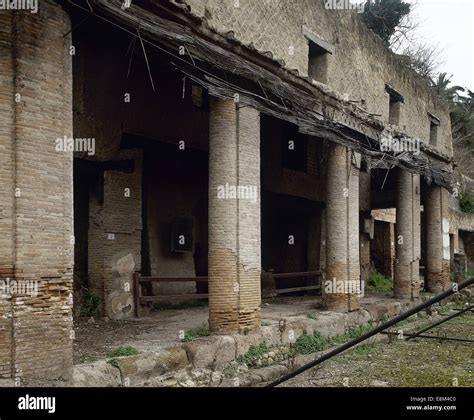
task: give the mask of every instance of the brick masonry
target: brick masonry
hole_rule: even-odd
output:
[[[421,256],[420,215],[420,179],[419,175],[414,175],[397,168],[397,202],[395,244],[396,242],[396,258],[394,266],[394,294],[396,298],[415,298],[419,296],[420,287],[419,272],[419,264]]]
[[[446,189],[435,186],[428,187],[425,206],[426,218],[426,277],[427,289],[433,292],[441,292],[447,289],[451,286],[450,275],[450,250],[448,192]]]
[[[89,230],[88,275],[90,291],[97,295],[101,300],[101,313],[113,319],[119,319],[133,315],[133,294],[132,281],[133,271],[139,271],[141,267],[142,197],[142,162],[141,151],[128,151],[128,157],[134,160],[134,173],[128,173],[116,171],[104,171],[104,178],[98,181],[103,183],[103,198],[101,202],[92,190],[90,196]],[[118,261],[127,262],[127,273],[117,270]]]
[[[326,307],[330,310],[345,311],[351,311],[359,309],[359,293],[356,288],[360,285],[359,245],[359,170],[353,163],[353,154],[351,150],[333,143],[330,147],[327,165],[326,231],[326,281],[331,282],[332,287],[329,293],[323,288]],[[344,288],[342,293],[338,287],[341,283]]]
[[[260,286],[261,264],[260,235],[260,116],[258,112],[248,107],[237,109],[235,102],[212,98],[210,111],[209,206],[209,328],[214,332],[240,332],[260,328],[260,305],[261,297]],[[218,189],[226,185],[232,186],[246,186],[256,188],[257,196],[255,200],[218,196]]]
[[[69,16],[55,3],[45,1],[40,4],[39,13],[1,11],[0,16],[0,117],[2,121],[0,132],[1,169],[0,188],[2,199],[0,210],[0,244],[2,251],[0,275],[3,280],[7,277],[18,282],[37,282],[38,292],[36,296],[18,290],[7,298],[3,295],[0,301],[0,310],[6,312],[8,322],[2,316],[0,370],[2,376],[15,378],[17,383],[28,383],[36,378],[49,379],[69,378],[72,370],[72,270],[73,266],[72,153],[56,151],[56,139],[65,136],[72,137],[72,82],[70,46],[70,37],[62,37],[70,28]]]
[[[0,377],[14,377],[22,384],[39,377],[48,379],[69,378],[72,362],[72,273],[73,265],[72,154],[55,152],[55,138],[72,135],[72,70],[69,37],[62,37],[71,27],[68,15],[55,2],[44,0],[38,14],[0,12],[0,195],[0,280],[40,281],[38,296],[0,296]],[[145,64],[133,63],[134,81],[125,80],[128,62],[110,39],[95,39],[93,33],[82,33],[74,40],[78,52],[74,63],[75,137],[97,137],[97,161],[133,159],[134,173],[106,170],[103,180],[103,202],[91,189],[89,213],[89,286],[102,300],[102,313],[116,319],[132,315],[131,271],[141,269],[142,201],[142,151],[121,148],[122,134],[128,132],[174,144],[181,139],[201,150],[207,150],[207,111],[169,98],[181,98],[181,84],[162,76],[159,99],[150,92]],[[237,39],[283,60],[305,77],[308,70],[308,42],[303,35],[304,26],[335,46],[337,52],[328,59],[327,86],[353,100],[364,100],[366,111],[381,114],[381,120],[388,123],[388,98],[383,85],[388,82],[406,97],[399,124],[408,134],[429,141],[428,111],[441,118],[439,150],[451,155],[451,142],[448,111],[422,80],[401,66],[393,54],[350,13],[325,10],[320,0],[266,1],[234,0],[187,0],[192,12],[205,18],[219,32],[233,31]],[[210,327],[215,333],[241,332],[260,328],[260,115],[254,109],[212,98],[209,126],[210,175],[209,180],[209,259]],[[322,213],[320,254],[329,280],[360,282],[360,254],[366,277],[368,249],[359,249],[359,210],[368,210],[368,183],[364,180],[359,194],[360,173],[351,151],[331,144],[325,186],[322,179],[318,159],[317,141],[310,140],[307,174],[281,170],[284,184],[273,189],[285,193],[299,188],[307,199],[323,202],[326,195],[327,207]],[[397,234],[405,239],[397,249],[395,292],[397,297],[416,297],[418,293],[419,227],[419,177],[400,172],[398,186]],[[445,234],[442,221],[447,216],[446,191],[435,187],[428,193],[428,282],[435,291],[446,287]],[[217,199],[217,186],[249,186],[257,188],[257,200]],[[356,293],[325,294],[328,309],[352,312],[360,306]],[[123,104],[124,88],[133,94],[130,106]],[[176,116],[185,110],[186,124]],[[111,81],[111,67],[119,75]]]

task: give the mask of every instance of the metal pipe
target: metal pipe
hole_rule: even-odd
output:
[[[418,338],[435,339],[443,341],[453,341],[470,343],[474,343],[474,339],[463,338],[455,337],[447,337],[439,336],[425,335],[421,334],[417,336]],[[398,333],[396,332],[390,332],[384,331],[379,334],[392,335],[398,335]],[[415,335],[413,334],[403,333],[403,336],[409,337],[413,337]]]
[[[333,357],[358,344],[394,325],[427,308],[451,295],[460,291],[474,283],[474,277],[458,285],[456,289],[451,288],[447,290],[427,301],[415,307],[377,327],[365,334],[342,345],[336,348],[313,361],[308,363],[293,371],[266,385],[266,387],[274,387],[280,384]]]
[[[468,311],[473,310],[474,306],[469,306],[460,311],[453,314],[431,325],[424,328],[416,333],[412,334],[411,337],[407,338],[407,341],[413,338],[415,338],[421,334],[434,328],[446,322],[463,314]]]

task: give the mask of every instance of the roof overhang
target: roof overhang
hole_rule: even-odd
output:
[[[65,0],[70,4],[79,7],[84,11],[106,20],[135,36],[139,34],[145,44],[155,47],[168,56],[170,63],[191,79],[206,88],[210,95],[233,100],[238,93],[240,106],[251,106],[263,113],[297,125],[302,133],[326,139],[348,147],[372,160],[383,162],[386,168],[397,167],[424,176],[426,180],[452,190],[452,158],[421,142],[421,154],[387,152],[381,151],[381,139],[388,134],[396,138],[406,138],[407,136],[388,127],[368,113],[321,84],[299,76],[296,72],[287,70],[269,54],[263,55],[250,46],[243,45],[230,33],[223,35],[211,30],[204,20],[195,17],[188,12],[185,5],[165,0],[133,0],[130,7],[123,8],[123,0],[90,0],[91,8],[77,0]],[[181,56],[178,51],[183,45],[187,54]]]

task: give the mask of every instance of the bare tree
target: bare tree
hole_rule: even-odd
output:
[[[437,68],[444,63],[440,59],[442,51],[438,46],[429,44],[425,42],[416,42],[411,44],[404,46],[400,54],[402,58],[406,61],[406,65],[422,76],[430,79],[431,80],[435,78]]]

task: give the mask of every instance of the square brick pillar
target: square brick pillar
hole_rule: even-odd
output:
[[[96,193],[91,191],[89,203],[88,262],[89,291],[93,293],[100,298],[100,314],[112,319],[121,319],[134,317],[133,286],[133,272],[141,270],[142,212],[142,152],[138,150],[127,150],[123,155],[134,160],[134,171],[130,173],[111,170],[104,172],[103,179],[99,179],[103,193],[102,200],[98,198]]]
[[[420,219],[420,176],[397,168],[397,183],[396,200],[397,204],[396,213],[395,239],[396,247],[396,257],[394,267],[394,298],[411,299],[419,297],[420,288],[419,263],[421,254]]]
[[[451,287],[450,272],[450,252],[449,221],[449,210],[448,205],[449,195],[448,191],[444,188],[433,185],[429,187],[426,196],[425,208],[426,216],[426,274],[425,285],[427,290],[432,292],[439,293]]]
[[[389,278],[393,279],[394,275],[394,269],[395,247],[395,224],[391,223],[382,223],[383,235],[383,274]]]
[[[72,58],[69,51],[71,38],[62,36],[71,28],[69,17],[57,3],[41,0],[38,13],[0,11],[0,195],[0,278],[3,287],[0,293],[0,376],[14,378],[17,385],[31,384],[38,380],[68,379],[72,372],[72,279],[74,239],[73,234],[73,212],[72,153],[56,151],[56,138],[72,137]],[[8,337],[2,335],[6,330]]]
[[[210,330],[215,333],[235,333],[259,329],[261,320],[260,310],[261,302],[261,243],[260,220],[260,117],[259,112],[249,107],[237,107],[233,101],[211,98],[210,110],[209,171],[209,318]]]
[[[359,170],[354,164],[355,156],[352,151],[345,147],[332,143],[330,144],[327,168],[326,233],[326,278],[323,284],[324,301],[327,309],[337,311],[346,312],[359,309],[360,289],[359,236]]]

